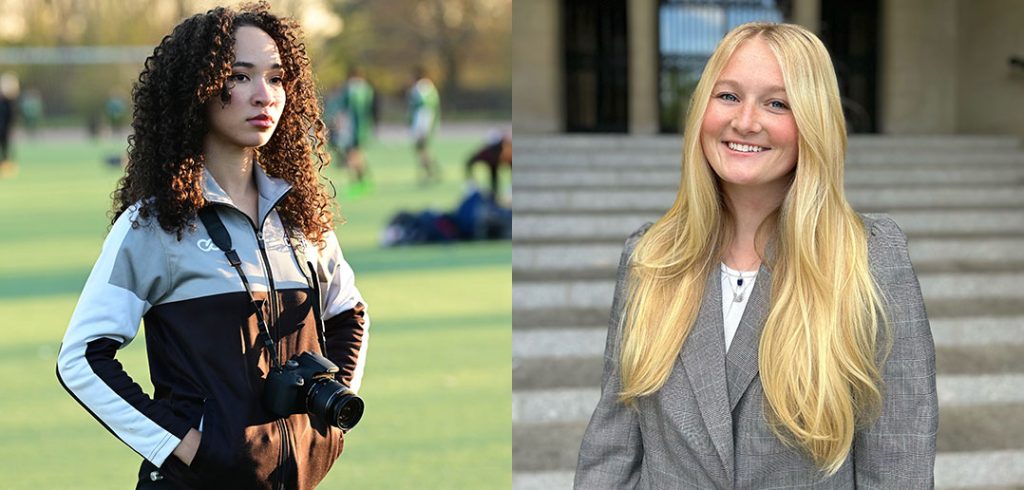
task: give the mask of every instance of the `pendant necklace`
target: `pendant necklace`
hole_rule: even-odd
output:
[[[745,276],[743,272],[736,271],[735,275],[731,270],[727,269],[723,261],[723,273],[732,278],[735,278],[737,284],[733,285],[731,278],[728,283],[733,293],[733,302],[739,303],[744,300],[745,285],[750,285],[745,279],[754,279],[759,271],[757,271]]]

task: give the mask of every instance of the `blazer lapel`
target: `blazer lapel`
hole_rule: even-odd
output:
[[[762,265],[755,281],[754,286],[726,357],[726,365],[728,384],[729,409],[730,414],[758,371],[758,360],[759,342],[763,325],[768,311],[771,288],[771,274],[766,267]]]
[[[696,320],[681,350],[680,354],[685,371],[694,392],[703,421],[722,462],[724,468],[730,482],[734,480],[733,440],[732,419],[726,377],[724,333],[720,276],[715,268],[707,279],[702,303]]]

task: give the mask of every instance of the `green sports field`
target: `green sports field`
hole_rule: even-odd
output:
[[[480,141],[472,136],[440,139],[435,149],[444,168],[444,183],[427,187],[417,185],[412,152],[404,141],[378,142],[368,152],[376,190],[352,200],[343,189],[344,175],[337,167],[325,171],[338,186],[338,195],[347,223],[338,228],[339,239],[369,307],[372,324],[366,371],[360,393],[368,406],[359,427],[347,436],[345,451],[320,488],[397,489],[509,488],[511,484],[511,245],[508,241],[390,249],[377,247],[381,228],[396,210],[449,209],[456,204],[464,186],[459,164]],[[5,489],[98,489],[133,488],[141,457],[111,435],[64,391],[55,378],[55,357],[68,320],[108,228],[109,197],[121,170],[103,164],[104,155],[119,153],[124,143],[28,140],[15,142],[20,171],[16,178],[0,180],[0,366],[0,471]],[[149,392],[143,331],[136,340],[117,356],[131,376]]]

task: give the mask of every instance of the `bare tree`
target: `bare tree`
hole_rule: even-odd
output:
[[[474,49],[477,44],[493,44],[503,42],[510,34],[511,0],[378,0],[371,2],[363,0],[339,1],[335,3],[334,11],[345,18],[346,30],[341,37],[347,37],[350,42],[342,44],[347,46],[353,62],[372,60],[390,65],[391,71],[404,71],[407,78],[411,67],[417,65],[432,66],[440,72],[437,77],[442,93],[448,96],[456,96],[461,92],[463,71],[467,63],[485,63],[494,61],[477,59],[480,53],[490,51]],[[349,27],[355,25],[357,30],[364,19],[371,29],[352,33]]]

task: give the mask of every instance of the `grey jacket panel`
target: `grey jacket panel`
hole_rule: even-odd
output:
[[[835,476],[824,478],[806,455],[785,445],[769,430],[762,411],[764,398],[758,371],[757,355],[761,329],[769,310],[771,272],[762,265],[728,355],[724,343],[720,290],[716,274],[709,277],[698,318],[664,387],[657,393],[639,400],[637,411],[629,410],[615,399],[621,385],[618,375],[619,318],[622,306],[628,260],[646,226],[628,239],[620,267],[609,331],[601,397],[582,442],[575,484],[579,489],[626,488],[692,488],[749,489],[802,487],[827,489],[876,488],[932,488],[938,408],[935,386],[934,346],[919,286],[908,256],[905,234],[886,216],[864,215],[872,274],[878,286],[888,300],[888,310],[895,334],[894,347],[884,367],[885,396],[882,417],[871,426],[857,432],[851,454]]]

